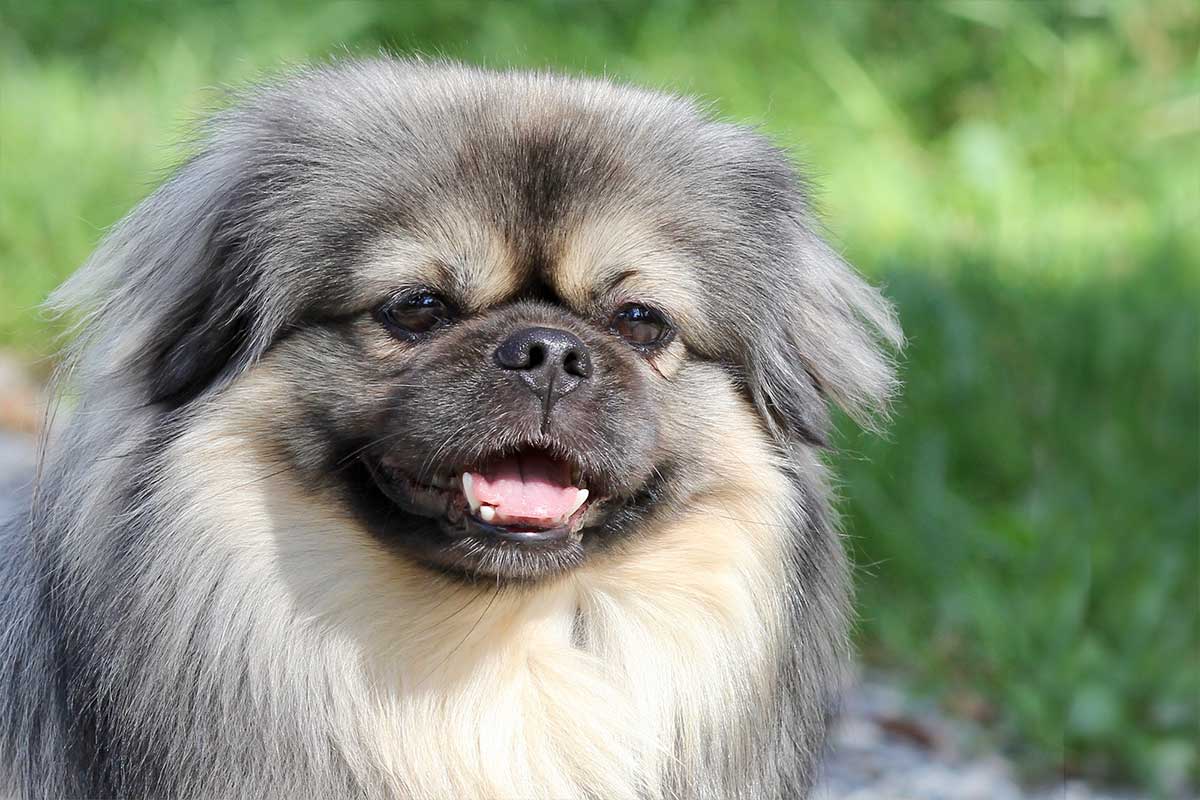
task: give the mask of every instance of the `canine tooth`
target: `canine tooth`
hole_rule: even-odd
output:
[[[469,506],[472,513],[479,511],[481,505],[474,492],[472,475],[468,472],[463,472],[462,479],[463,491]]]
[[[589,490],[585,488],[586,489],[579,489],[576,498],[566,516],[568,517],[576,512],[586,501],[589,495]]]
[[[491,522],[495,517],[496,513],[494,508],[490,506],[481,506],[479,509],[479,515],[484,522]]]

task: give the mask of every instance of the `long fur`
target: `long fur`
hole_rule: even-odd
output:
[[[443,798],[794,798],[811,786],[848,657],[849,582],[821,457],[831,401],[865,422],[884,409],[896,382],[883,345],[901,343],[892,310],[822,240],[787,158],[749,130],[711,120],[686,101],[598,82],[379,59],[305,71],[250,93],[208,125],[197,155],[115,229],[54,303],[80,318],[77,342],[65,358],[71,413],[54,432],[28,516],[9,522],[0,543],[0,789],[16,797]],[[382,548],[332,490],[311,482],[277,443],[301,422],[305,363],[334,361],[328,341],[298,330],[314,297],[336,307],[350,283],[371,284],[385,269],[439,240],[475,257],[504,250],[461,206],[427,202],[440,222],[418,239],[369,239],[361,231],[382,228],[389,173],[432,185],[450,131],[498,118],[495,126],[563,126],[647,172],[677,162],[679,170],[648,175],[670,205],[705,183],[712,206],[690,206],[676,235],[711,260],[700,272],[662,255],[644,289],[673,297],[696,338],[671,352],[662,369],[688,396],[662,395],[665,440],[695,444],[680,471],[691,495],[668,516],[574,569],[538,583],[468,582],[438,575]],[[592,191],[618,241],[588,213],[558,241],[564,294],[592,252],[636,254],[656,201],[616,172]],[[711,156],[708,175],[689,161],[688,148]],[[470,278],[507,291],[500,272]],[[420,157],[396,156],[399,140]]]

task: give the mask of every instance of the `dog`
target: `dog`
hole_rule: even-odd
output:
[[[808,189],[786,154],[752,129],[720,120],[690,100],[599,80],[382,57],[303,68],[246,91],[202,127],[193,155],[110,233],[49,306],[74,320],[74,340],[63,355],[62,403],[24,514],[7,526],[0,549],[0,788],[19,798],[799,798],[812,786],[849,660],[850,583],[825,462],[835,406],[869,427],[885,420],[902,336],[891,306],[822,239]]]

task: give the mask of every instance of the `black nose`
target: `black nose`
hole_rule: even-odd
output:
[[[545,327],[530,327],[513,332],[495,351],[495,362],[503,369],[513,371],[542,402],[546,415],[557,400],[575,389],[592,375],[592,364],[587,347],[578,337],[564,330]]]

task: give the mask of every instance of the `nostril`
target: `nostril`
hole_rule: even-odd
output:
[[[572,349],[565,354],[562,362],[564,371],[568,374],[582,378],[588,378],[591,374],[591,367],[590,360],[587,355],[576,350]]]
[[[529,346],[527,355],[522,366],[527,369],[536,369],[546,362],[546,354],[545,349],[541,344],[535,343]]]

